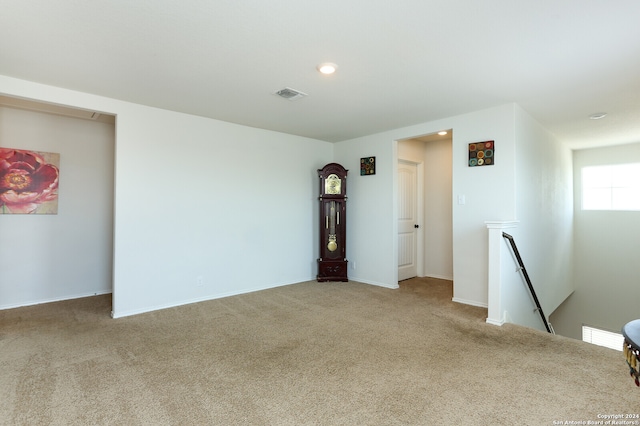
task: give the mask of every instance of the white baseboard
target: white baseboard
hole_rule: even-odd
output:
[[[310,279],[303,279],[299,281],[280,283],[236,291],[221,293],[190,299],[159,305],[158,305],[125,311],[111,312],[111,316],[115,319],[130,316],[151,312],[164,309],[172,308],[185,305],[223,298],[249,293],[265,290],[282,286],[298,284],[304,282],[312,281]]]
[[[489,325],[490,324],[498,326],[502,326],[505,322],[504,321],[500,321],[489,318],[487,318],[486,321]]]
[[[110,290],[105,290],[105,291],[85,293],[72,295],[62,296],[48,299],[44,299],[28,301],[23,302],[16,304],[0,305],[0,310],[12,309],[17,308],[42,304],[57,302],[68,300],[97,296],[100,295],[110,294],[113,292]]]
[[[376,281],[364,280],[356,278],[349,278],[349,281],[359,282],[360,283],[372,285],[382,287],[393,289],[398,289],[400,285],[396,284],[392,284],[377,282]]]
[[[451,299],[454,302],[468,305],[480,307],[484,308],[488,308],[488,304],[486,303],[482,303],[475,301],[468,300],[460,298],[455,297]]]
[[[435,274],[427,274],[423,276],[426,278],[431,278],[440,279],[444,280],[453,281],[453,277],[451,276],[443,276]]]

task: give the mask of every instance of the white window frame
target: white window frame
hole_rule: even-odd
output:
[[[582,195],[581,199],[582,210],[605,210],[628,211],[640,211],[640,163],[626,163],[621,164],[590,166],[582,167],[581,174]]]
[[[589,326],[583,324],[582,329],[582,341],[600,346],[601,346],[620,351],[623,351],[624,338],[622,334],[609,331]]]

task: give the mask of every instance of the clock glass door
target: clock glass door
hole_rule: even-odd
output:
[[[327,241],[325,241],[326,257],[329,258],[340,258],[342,251],[342,243],[339,237],[339,230],[341,225],[340,216],[342,206],[342,202],[331,200],[325,202],[325,224]]]

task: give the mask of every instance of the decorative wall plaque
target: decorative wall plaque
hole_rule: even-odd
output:
[[[493,140],[489,141],[469,143],[468,156],[468,166],[473,167],[493,165],[495,164],[495,144]]]
[[[375,175],[376,172],[375,167],[375,157],[371,156],[373,157],[365,157],[360,159],[360,175],[364,176],[365,175]]]

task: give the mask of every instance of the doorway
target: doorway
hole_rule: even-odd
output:
[[[453,231],[452,160],[452,133],[449,129],[445,135],[434,134],[424,135],[398,141],[398,281],[414,276],[438,278],[453,281]],[[406,182],[411,179],[410,167],[414,167],[417,181],[414,185],[416,192],[414,199],[416,215],[412,223],[407,209],[411,209],[411,203],[404,198],[411,198],[411,185]],[[411,252],[414,246],[416,251]]]

